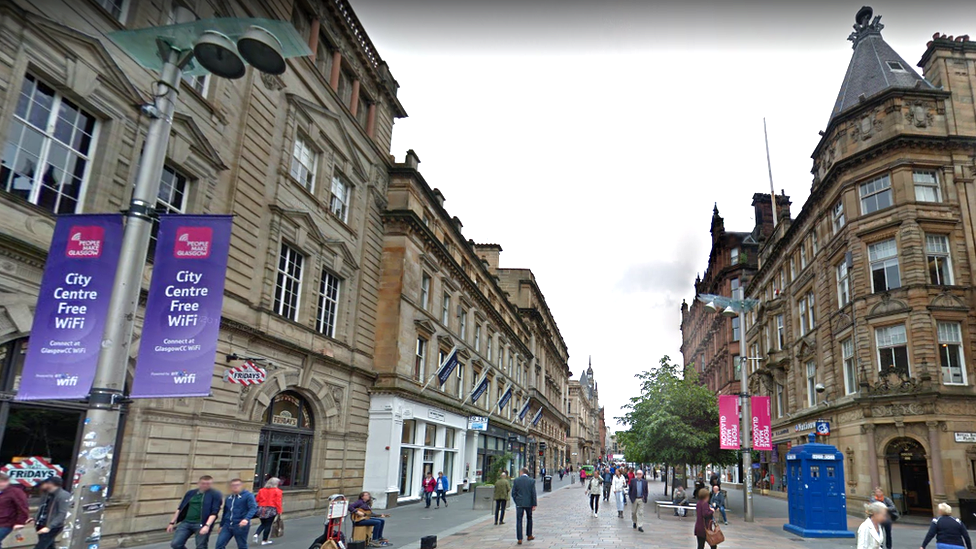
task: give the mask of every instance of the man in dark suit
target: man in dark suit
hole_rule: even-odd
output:
[[[630,482],[629,491],[629,498],[633,505],[632,513],[633,527],[639,531],[644,533],[643,526],[644,507],[648,500],[648,495],[649,487],[647,482],[644,478],[643,471],[639,470],[635,474],[635,479]]]
[[[512,498],[516,506],[517,518],[516,522],[517,544],[521,545],[523,541],[523,513],[526,517],[526,525],[525,532],[529,541],[535,540],[532,534],[533,522],[532,514],[537,506],[537,501],[536,482],[529,476],[527,467],[520,470],[520,476],[513,482],[512,493]]]

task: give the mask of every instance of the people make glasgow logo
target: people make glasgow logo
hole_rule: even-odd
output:
[[[176,232],[176,239],[174,245],[174,257],[178,259],[204,259],[209,257],[213,238],[211,227],[179,227]]]
[[[67,243],[65,253],[68,258],[96,258],[100,257],[102,251],[104,240],[104,228],[100,226],[73,226],[69,232],[70,236]]]

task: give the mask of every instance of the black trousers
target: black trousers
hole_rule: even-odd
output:
[[[883,528],[885,533],[885,543],[886,549],[891,549],[892,545],[892,521],[886,521],[881,524]]]
[[[697,543],[698,541],[697,548],[700,549],[704,549],[705,546],[707,542],[705,537],[697,537],[696,535],[697,539]],[[716,546],[713,546],[709,545],[710,549],[715,549]]]
[[[494,518],[496,524],[504,522],[505,513],[507,505],[507,499],[496,499],[494,507]]]
[[[600,495],[590,495],[590,508],[594,513],[598,513],[600,500]]]
[[[56,538],[62,532],[63,528],[56,528],[45,534],[37,534],[38,541],[34,549],[51,549],[54,545]]]

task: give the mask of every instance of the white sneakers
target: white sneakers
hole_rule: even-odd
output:
[[[261,541],[261,545],[263,546],[272,544],[273,542],[272,540],[268,540],[266,541]]]
[[[598,513],[596,512],[594,512],[593,515],[594,518],[598,518]]]

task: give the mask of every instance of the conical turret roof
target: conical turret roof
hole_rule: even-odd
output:
[[[875,16],[872,21],[873,10],[869,7],[862,7],[857,14],[853,32],[848,38],[853,44],[854,52],[831,115],[832,119],[863,101],[892,88],[910,89],[920,87],[931,89],[935,87],[917,73],[914,69],[885,42],[881,35],[884,25],[880,23],[881,16]]]

